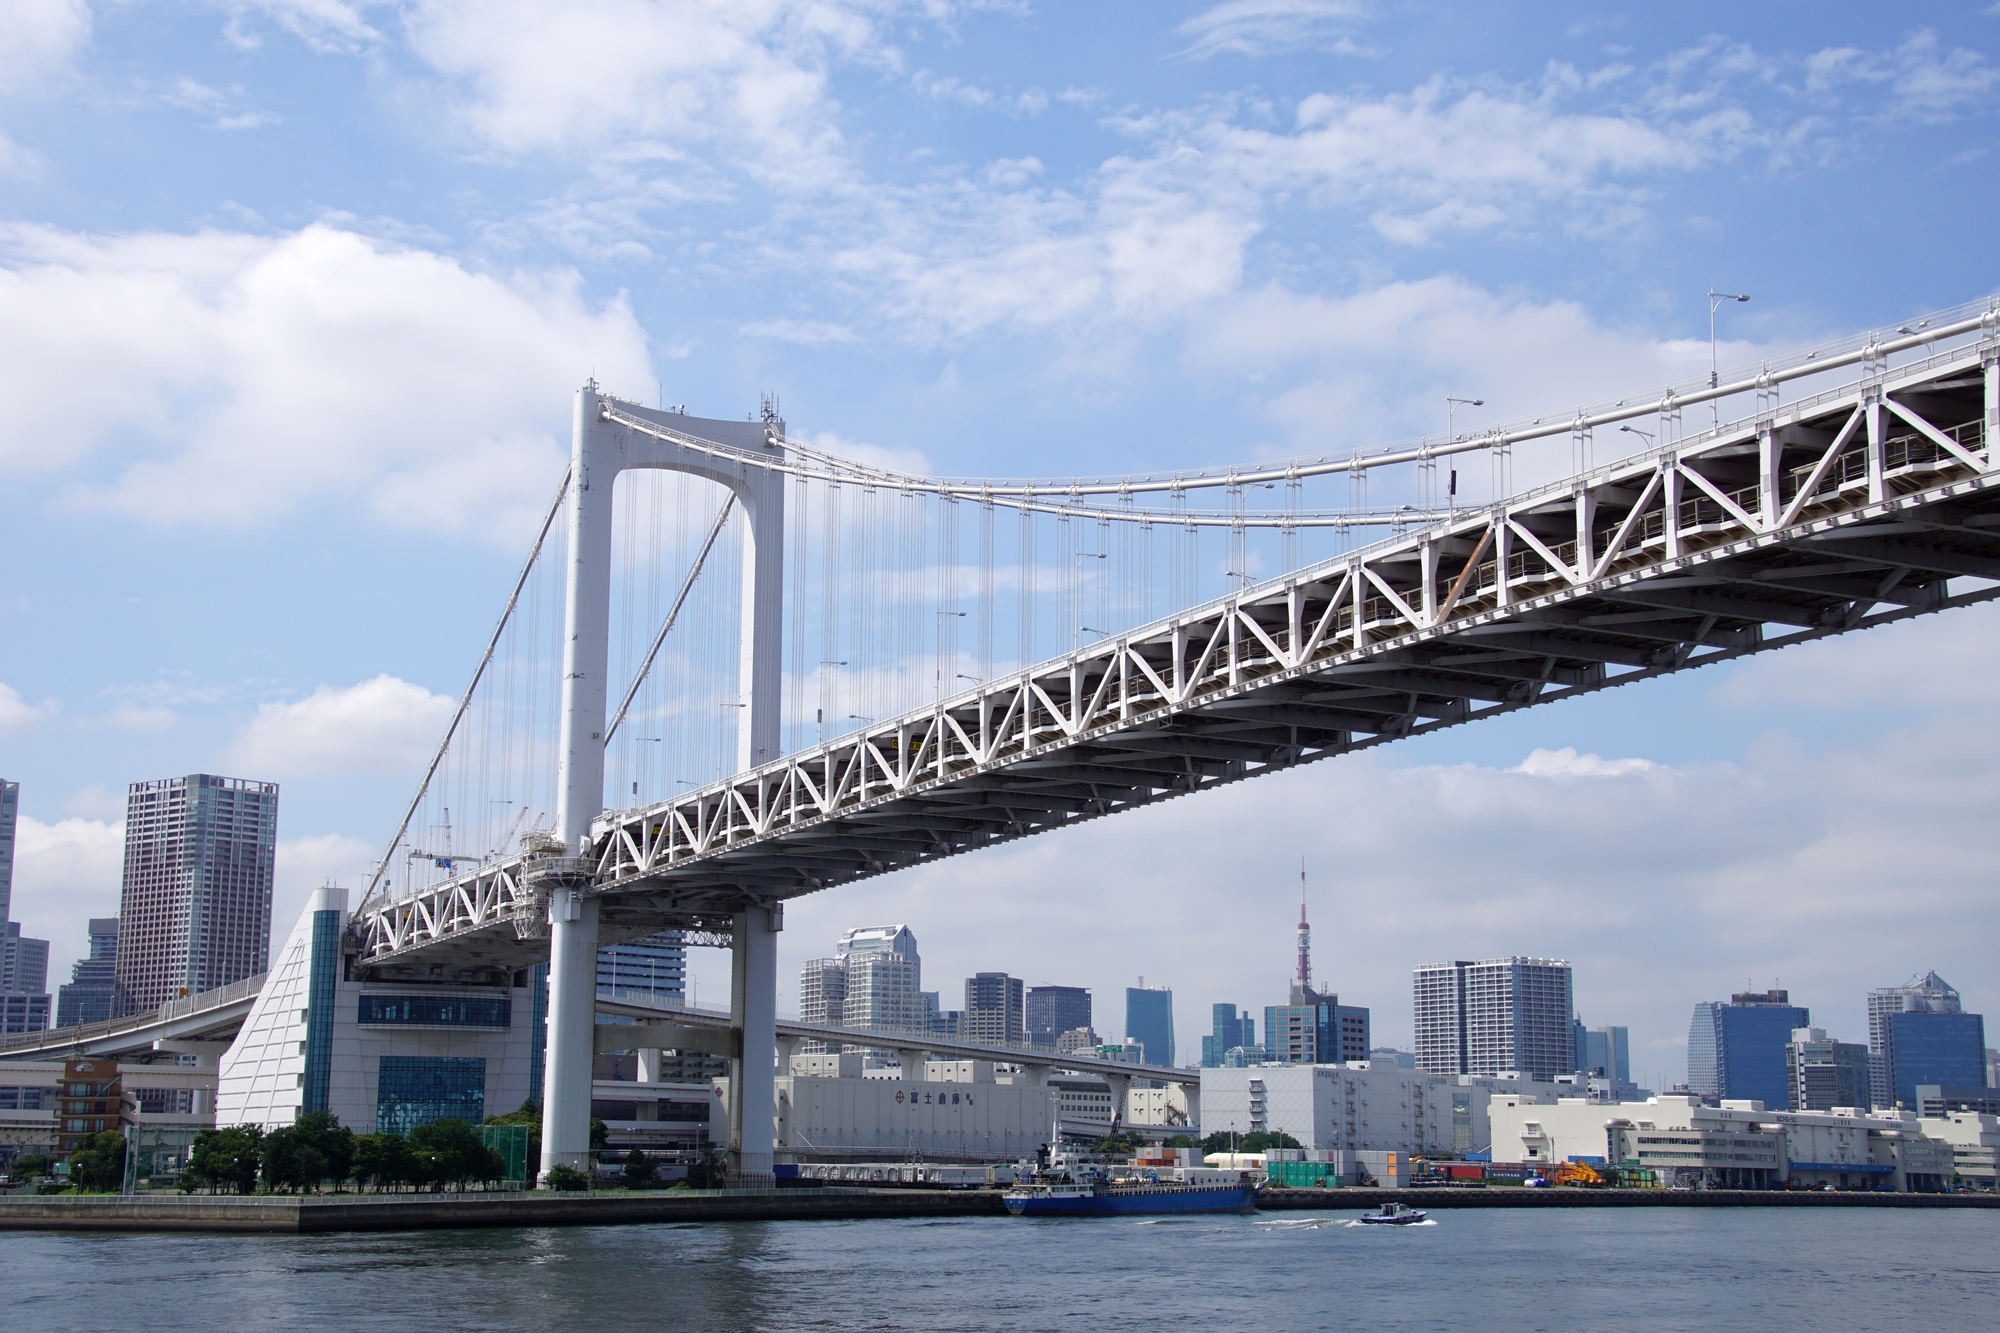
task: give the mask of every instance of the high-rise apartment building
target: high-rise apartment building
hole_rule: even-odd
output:
[[[116,970],[120,1013],[140,1012],[172,999],[229,984],[267,969],[279,788],[274,784],[203,774],[130,784]]]
[[[1202,1068],[1225,1068],[1230,1051],[1256,1047],[1256,1020],[1246,1011],[1239,1016],[1237,1005],[1218,1003],[1212,1006],[1212,1032],[1202,1039]]]
[[[1515,1072],[1526,1078],[1545,1080],[1574,1071],[1572,970],[1567,960],[1518,957],[1430,964],[1414,969],[1416,1067],[1430,1073],[1492,1075]]]
[[[1053,1048],[1062,1034],[1077,1028],[1093,1027],[1093,1008],[1091,992],[1088,988],[1050,985],[1028,988],[1025,1000],[1025,1021],[1029,1038],[1034,1045]]]
[[[88,920],[89,952],[88,958],[72,963],[72,980],[57,991],[56,1025],[65,1027],[108,1020],[116,1015],[116,989],[115,964],[119,921],[116,917]]]
[[[1861,1108],[1870,1095],[1870,1056],[1866,1045],[1830,1040],[1822,1028],[1796,1029],[1785,1052],[1791,1111],[1830,1111],[1836,1108]]]
[[[50,1007],[47,989],[48,941],[21,936],[20,925],[11,920],[11,902],[20,784],[0,779],[0,1033],[12,1034],[44,1030],[49,1026]]]
[[[1024,1008],[1024,982],[1003,972],[981,972],[965,981],[964,1039],[970,1042],[1015,1046],[1024,1044],[1026,1036]]]
[[[1697,1095],[1718,1100],[1758,1100],[1771,1111],[1792,1109],[1786,1061],[1794,1030],[1811,1027],[1810,1010],[1790,1003],[1786,990],[1777,989],[1733,994],[1729,1002],[1701,1002],[1694,1007],[1688,1039],[1688,1088]]]
[[[929,1032],[931,1009],[921,988],[921,962],[914,934],[904,924],[851,928],[840,937],[834,957],[809,960],[801,969],[800,1014],[802,1021],[880,1032]],[[826,1047],[824,1043],[803,1043],[802,1053],[818,1053]]]
[[[685,994],[686,949],[681,931],[667,931],[599,949],[596,962],[596,990],[600,996],[649,1002],[680,1004]]]
[[[1176,1056],[1173,1016],[1173,996],[1170,988],[1146,988],[1142,986],[1126,989],[1126,1013],[1124,1035],[1129,1041],[1136,1040],[1143,1049],[1145,1063],[1162,1067],[1173,1066]]]
[[[1871,990],[1868,1000],[1872,1100],[1876,1107],[1916,1107],[1916,1085],[1979,1086],[1985,1081],[1985,1041],[1982,1015],[1963,1013],[1960,994],[1932,970],[1902,986]]]

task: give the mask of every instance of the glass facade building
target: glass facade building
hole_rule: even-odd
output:
[[[1135,1040],[1143,1047],[1145,1063],[1161,1067],[1174,1066],[1176,1055],[1173,1016],[1173,998],[1171,988],[1126,988],[1125,1030],[1122,1035],[1129,1040]]]
[[[1093,1026],[1092,994],[1088,988],[1050,985],[1028,988],[1025,1000],[1025,1023],[1030,1040],[1036,1045],[1053,1048],[1063,1033]]]
[[[1915,1085],[1949,1083],[1976,1086],[1984,1082],[1983,1018],[1962,1014],[1960,993],[1932,970],[1900,986],[1875,989],[1868,996],[1872,1099],[1876,1108],[1915,1107]],[[1974,1026],[1960,1022],[1910,1022],[1907,1028],[1922,1049],[1912,1055],[1908,1074],[1898,1040],[1906,1016],[1922,1015],[1946,1019],[1974,1018],[1980,1034],[1979,1077],[1944,1079],[1920,1076],[1944,1068],[1962,1074],[1969,1066],[1965,1043]]]
[[[1982,1014],[1906,1011],[1891,1015],[1890,1026],[1893,1042],[1894,1093],[1899,1106],[1918,1107],[1917,1087],[1924,1084],[1951,1087],[1976,1087],[1983,1084],[1985,1039]]]
[[[1226,1066],[1230,1050],[1256,1047],[1256,1020],[1246,1011],[1239,1016],[1236,1004],[1219,1004],[1212,1005],[1212,1022],[1211,1033],[1202,1039],[1202,1068],[1217,1068]]]
[[[22,936],[19,924],[10,920],[14,854],[20,784],[0,779],[0,1033],[12,1034],[43,1030],[49,1026],[50,1000],[47,990],[48,941]]]
[[[682,932],[669,931],[598,950],[596,965],[596,989],[600,997],[677,1004],[682,1002],[685,987],[686,951]]]
[[[1017,1046],[1025,1043],[1024,982],[1003,972],[981,972],[966,980],[964,987],[963,1037],[966,1041],[989,1044]]]
[[[381,1056],[378,1067],[376,1131],[404,1134],[419,1126],[452,1117],[476,1126],[485,1116],[485,1059],[474,1057],[427,1057]]]
[[[56,1026],[71,1026],[108,1020],[115,1015],[116,992],[115,967],[118,927],[118,918],[88,920],[89,956],[72,963],[72,980],[57,991]]]
[[[1729,1002],[1699,1002],[1694,1008],[1688,1038],[1688,1087],[1695,1094],[1719,1100],[1758,1100],[1769,1110],[1793,1110],[1786,1058],[1794,1031],[1811,1027],[1810,1009],[1790,1004],[1787,991],[1774,989],[1765,993],[1735,993]]]

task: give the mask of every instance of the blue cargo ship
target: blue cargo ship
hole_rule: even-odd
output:
[[[1026,1184],[1003,1193],[1002,1202],[1009,1213],[1018,1216],[1119,1215],[1246,1212],[1253,1210],[1258,1186],[1251,1180],[1214,1183],[1111,1183],[1103,1182]]]

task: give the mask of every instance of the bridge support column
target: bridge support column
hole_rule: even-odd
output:
[[[1187,1109],[1190,1128],[1199,1128],[1201,1124],[1201,1087],[1198,1082],[1183,1085],[1182,1089]]]
[[[732,950],[732,1023],[741,1033],[741,1054],[732,1067],[730,1087],[729,1172],[732,1188],[769,1188],[774,1184],[773,1159],[775,1106],[774,1085],[776,1046],[775,1013],[777,932],[782,928],[782,909],[752,905],[735,914]]]
[[[548,987],[541,1168],[544,1173],[558,1164],[587,1172],[589,1164],[593,1047],[599,903],[582,893],[563,892],[551,902],[551,960]]]

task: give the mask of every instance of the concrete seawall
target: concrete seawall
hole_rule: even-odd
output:
[[[1356,1211],[1373,1209],[1393,1199],[1421,1209],[1496,1208],[1715,1207],[1804,1207],[1928,1209],[1943,1208],[2000,1209],[2000,1197],[1989,1195],[1955,1195],[1842,1192],[1503,1187],[1411,1189],[1353,1188],[1326,1189],[1266,1189],[1259,1194],[1258,1207],[1265,1211],[1307,1210]]]
[[[997,1194],[987,1191],[819,1189],[814,1190],[551,1193],[544,1192],[306,1197],[154,1196],[19,1197],[0,1200],[0,1230],[184,1231],[298,1234],[327,1232],[631,1224],[676,1221],[795,1220],[979,1216],[1003,1214]]]
[[[10,1197],[0,1200],[0,1230],[258,1232],[278,1234],[761,1220],[830,1220],[1005,1216],[997,1192],[827,1188],[774,1191],[529,1193],[305,1197],[171,1196]],[[1398,1190],[1346,1188],[1331,1190],[1265,1190],[1257,1200],[1260,1211],[1360,1212],[1394,1199],[1422,1208],[1782,1207],[2000,1210],[2000,1198],[1982,1195],[1499,1188]]]

